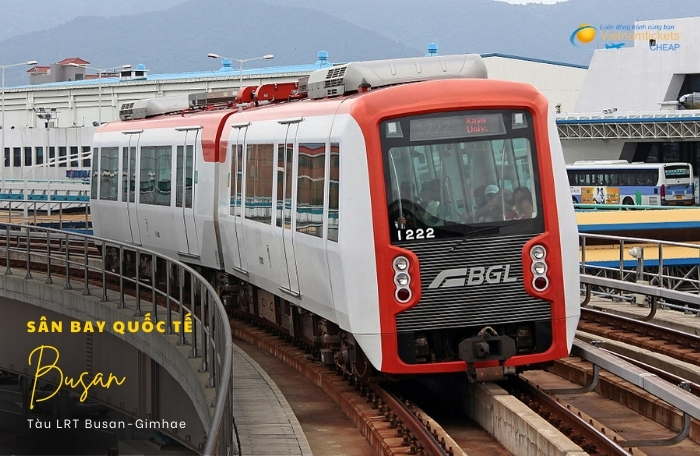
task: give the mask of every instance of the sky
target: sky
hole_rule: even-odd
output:
[[[508,3],[515,4],[527,4],[531,3],[550,4],[562,2],[567,0],[495,0],[498,1],[504,1]]]

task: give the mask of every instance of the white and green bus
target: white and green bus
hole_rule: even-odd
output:
[[[642,205],[655,206],[688,206],[695,205],[693,170],[690,164],[681,162],[671,163],[630,163],[624,160],[604,160],[602,161],[578,161],[571,165],[566,165],[572,197],[574,204]]]

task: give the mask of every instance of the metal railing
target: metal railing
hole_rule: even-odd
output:
[[[587,301],[592,293],[615,299],[635,300],[646,295],[654,306],[656,299],[661,299],[666,307],[700,316],[700,244],[684,243],[649,239],[579,233],[581,283],[586,289]]]
[[[579,340],[575,340],[571,351],[572,355],[591,362],[594,367],[593,381],[588,387],[578,390],[552,390],[553,394],[575,394],[594,390],[598,381],[598,368],[601,368],[621,378],[681,411],[683,415],[683,426],[676,436],[668,439],[654,439],[632,440],[617,442],[623,447],[669,446],[679,443],[687,437],[691,428],[691,418],[700,419],[700,398],[688,391],[688,382],[684,381],[680,384],[674,384],[620,357],[616,354]]]
[[[633,204],[635,205],[621,204],[600,204],[578,203],[573,203],[574,207],[576,211],[581,212],[608,211],[653,210],[667,210],[698,209],[698,206],[694,205],[680,205],[676,206],[664,205],[641,205]]]
[[[18,199],[3,199],[0,195],[0,224],[2,219],[9,223],[39,225],[52,225],[60,230],[70,228],[88,234],[91,228],[90,201],[61,201],[57,200],[45,201]]]
[[[83,289],[83,295],[90,295],[98,287],[103,302],[109,301],[118,292],[117,305],[119,309],[129,308],[136,318],[149,311],[154,325],[161,321],[165,322],[166,334],[175,334],[178,338],[178,343],[190,345],[190,357],[201,358],[200,372],[209,373],[205,387],[217,389],[213,413],[203,454],[230,454],[236,451],[234,447],[233,390],[233,345],[229,322],[225,309],[214,288],[197,272],[183,263],[160,255],[155,252],[114,241],[61,230],[25,225],[8,224],[0,232],[0,240],[4,236],[6,275],[15,274],[18,260],[24,262],[25,278],[32,278],[32,272],[37,272],[37,264],[45,264],[46,284],[54,283],[56,271],[64,275],[64,289],[74,289],[78,282]],[[185,318],[191,318],[192,330],[185,338]],[[179,330],[173,333],[172,316],[180,319]],[[116,291],[108,287],[108,283],[116,284]],[[164,284],[158,284],[158,277],[164,278]],[[132,296],[127,290],[134,290]],[[114,268],[106,268],[109,263]],[[175,291],[171,285],[176,284]]]

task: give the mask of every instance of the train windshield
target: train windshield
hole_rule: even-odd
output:
[[[532,114],[523,110],[489,110],[443,113],[394,119],[381,122],[381,133],[390,231],[392,241],[408,241],[424,239],[543,231],[543,222]]]

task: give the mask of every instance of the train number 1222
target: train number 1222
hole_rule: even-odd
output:
[[[407,240],[417,240],[424,239],[435,238],[434,228],[420,229],[421,228],[413,230],[413,229],[402,230],[398,230],[398,241]]]

